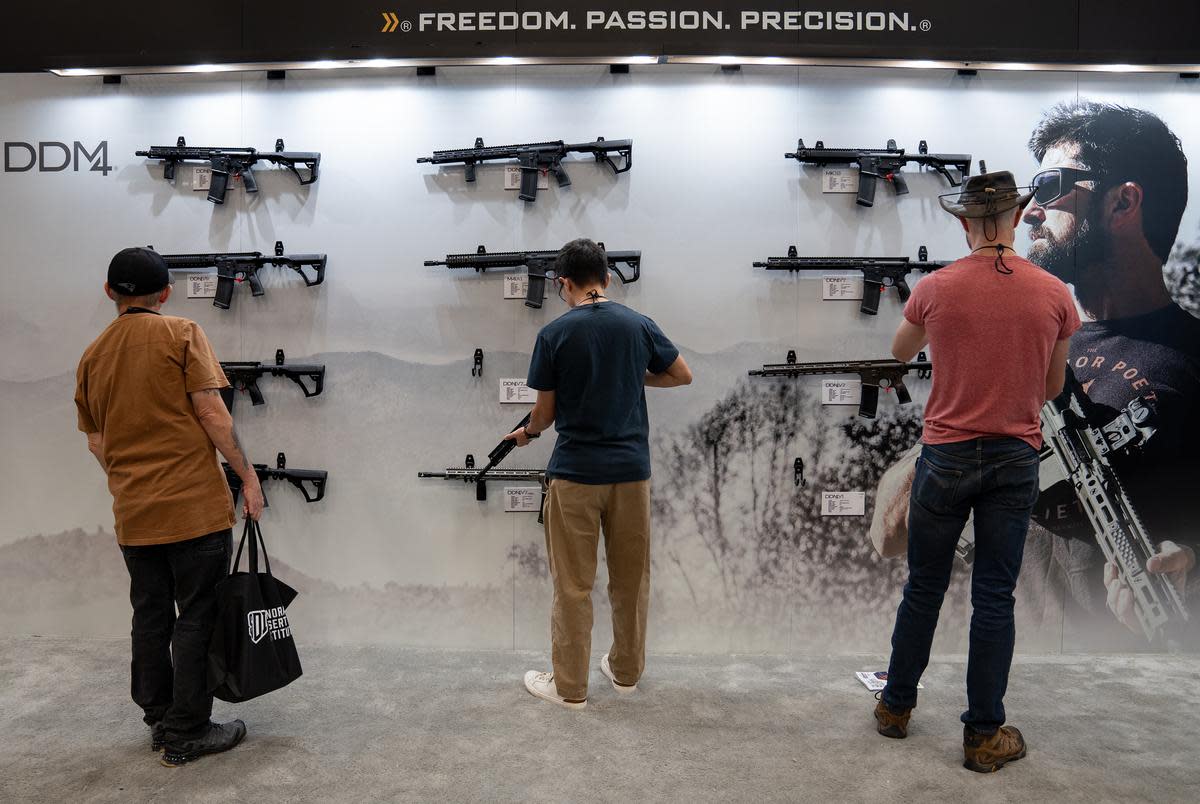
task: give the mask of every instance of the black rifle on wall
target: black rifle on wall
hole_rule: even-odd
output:
[[[300,275],[306,286],[314,286],[323,283],[327,259],[326,254],[285,254],[282,241],[276,241],[273,255],[266,255],[261,252],[209,253],[162,255],[171,271],[194,271],[200,269],[216,268],[217,286],[213,306],[223,309],[230,309],[235,282],[247,282],[251,288],[252,296],[265,296],[265,290],[258,276],[259,269],[267,265],[290,268]],[[314,275],[310,278],[305,268],[313,269]]]
[[[135,151],[135,155],[163,161],[164,179],[174,182],[177,164],[188,161],[207,162],[211,170],[211,179],[207,199],[216,204],[224,203],[229,181],[234,176],[241,176],[246,192],[257,193],[258,187],[252,168],[259,162],[282,165],[293,173],[302,186],[313,184],[319,176],[320,153],[285,151],[283,139],[276,139],[275,151],[259,151],[251,147],[188,147],[182,135],[175,146],[152,146],[146,150]],[[299,170],[301,165],[308,171],[307,179]]]
[[[281,452],[277,456],[277,463],[273,469],[265,464],[252,464],[261,483],[270,480],[285,480],[300,490],[307,503],[318,502],[324,498],[328,472],[324,470],[304,469],[291,469],[287,467],[285,454]],[[241,479],[227,463],[222,462],[223,467],[233,500],[236,506],[243,484]],[[264,504],[266,504],[266,496],[264,492]]]
[[[785,154],[785,158],[796,159],[799,163],[823,166],[856,164],[859,169],[857,204],[868,207],[873,206],[877,178],[891,183],[896,195],[907,194],[909,190],[901,170],[906,163],[913,162],[941,173],[952,186],[959,186],[970,171],[972,158],[971,154],[929,153],[926,141],[922,140],[915,155],[897,147],[895,140],[889,140],[884,149],[854,148],[826,148],[821,140],[813,147],[806,147],[801,138],[795,152]]]
[[[929,261],[926,246],[920,246],[916,261],[906,257],[798,257],[796,246],[789,246],[787,257],[771,257],[765,261],[752,263],[754,267],[793,272],[843,270],[860,270],[864,278],[864,293],[860,309],[863,314],[877,315],[882,289],[894,286],[902,302],[907,301],[912,293],[905,279],[910,271],[917,271],[926,273],[948,266],[949,262]]]
[[[257,380],[266,375],[287,377],[301,388],[306,398],[322,394],[325,372],[325,364],[305,364],[287,363],[284,351],[280,348],[276,353],[274,363],[240,361],[222,361],[220,364],[231,384],[229,388],[222,389],[222,396],[228,409],[232,414],[235,400],[235,392],[246,392],[250,397],[252,404],[256,406],[266,404]],[[311,381],[312,387],[306,384],[305,380]]]
[[[488,253],[481,244],[475,253],[450,254],[442,261],[427,260],[424,265],[428,267],[443,266],[453,269],[474,269],[478,274],[488,270],[509,270],[523,268],[527,270],[529,279],[525,305],[531,308],[541,308],[545,292],[546,278],[554,279],[553,267],[560,251],[521,251]],[[640,277],[641,251],[610,251],[605,249],[609,268],[626,284],[636,282]],[[620,264],[628,265],[629,275],[620,268]],[[605,244],[599,243],[602,249]]]
[[[527,202],[536,201],[539,175],[545,172],[553,173],[560,187],[570,186],[571,181],[562,165],[563,158],[570,153],[591,154],[597,163],[607,164],[617,175],[632,168],[632,140],[609,140],[599,137],[594,142],[570,143],[555,141],[485,147],[482,138],[476,138],[475,147],[434,151],[432,156],[417,158],[417,163],[448,164],[461,163],[465,165],[465,180],[473,183],[476,179],[476,167],[479,162],[516,159],[521,169],[521,182],[519,198]],[[614,152],[621,161],[620,165],[611,157]]]
[[[787,355],[787,362],[780,364],[765,364],[762,369],[749,371],[750,376],[795,378],[801,376],[818,376],[848,374],[857,374],[861,381],[859,416],[866,418],[876,418],[879,390],[895,391],[899,404],[911,403],[911,397],[903,378],[910,371],[915,372],[918,377],[924,379],[931,377],[932,365],[923,351],[918,355],[917,360],[906,363],[895,360],[873,360],[797,363],[795,350],[790,350]]]

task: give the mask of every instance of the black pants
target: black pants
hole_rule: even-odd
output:
[[[229,574],[232,534],[229,529],[188,540],[164,545],[121,547],[130,577],[130,598],[133,609],[132,628],[131,698],[145,711],[144,721],[151,724],[161,721],[171,739],[198,736],[209,723],[213,699],[207,684],[207,655],[216,617],[216,584]]]

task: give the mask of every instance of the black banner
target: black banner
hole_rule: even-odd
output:
[[[581,57],[688,55],[937,59],[962,61],[1109,62],[1200,64],[1200,4],[1193,0],[1144,0],[1138,4],[1113,0],[1014,0],[986,5],[952,0],[879,0],[875,2],[781,2],[777,0],[694,2],[671,0],[520,2],[489,0],[424,0],[415,3],[384,0],[208,0],[187,4],[127,0],[117,4],[29,3],[6,10],[0,71],[22,71],[77,67],[104,67],[388,58]]]

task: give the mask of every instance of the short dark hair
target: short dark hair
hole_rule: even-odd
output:
[[[568,242],[560,251],[557,257],[554,270],[557,277],[568,279],[579,285],[585,286],[599,284],[603,284],[608,274],[608,260],[603,246],[587,238],[580,238]]]
[[[1188,196],[1187,160],[1178,138],[1159,117],[1147,111],[1113,104],[1078,100],[1056,105],[1047,113],[1032,134],[1027,146],[1040,163],[1049,149],[1057,145],[1073,144],[1079,147],[1079,158],[1089,169],[1099,174],[1097,187],[1106,189],[1127,181],[1137,183],[1143,190],[1143,232],[1154,253],[1165,263],[1176,239]]]
[[[159,300],[162,290],[150,294],[136,295],[128,295],[114,289],[114,293],[117,297],[116,302],[120,305],[149,308],[159,304]]]

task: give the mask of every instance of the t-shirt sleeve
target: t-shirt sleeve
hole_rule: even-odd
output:
[[[77,384],[74,399],[77,411],[78,430],[85,433],[96,433],[101,430],[95,422],[88,407],[87,394],[87,374],[82,362],[77,370]]]
[[[531,388],[542,391],[554,391],[557,386],[553,356],[553,349],[544,334],[539,333],[535,342],[526,384]]]
[[[650,358],[647,368],[652,374],[660,374],[666,371],[676,360],[679,356],[679,351],[652,319],[646,318],[646,330],[650,339]]]
[[[924,327],[932,293],[932,277],[928,277],[922,281],[916,284],[904,308],[903,315],[908,322],[916,326]]]
[[[224,388],[230,385],[224,373],[208,339],[201,327],[193,322],[189,322],[184,330],[182,347],[183,351],[183,364],[186,392],[190,394],[198,391]]]
[[[1060,294],[1062,311],[1060,317],[1060,326],[1057,340],[1061,341],[1070,338],[1081,326],[1081,321],[1075,304],[1070,292],[1065,285],[1060,285]]]

